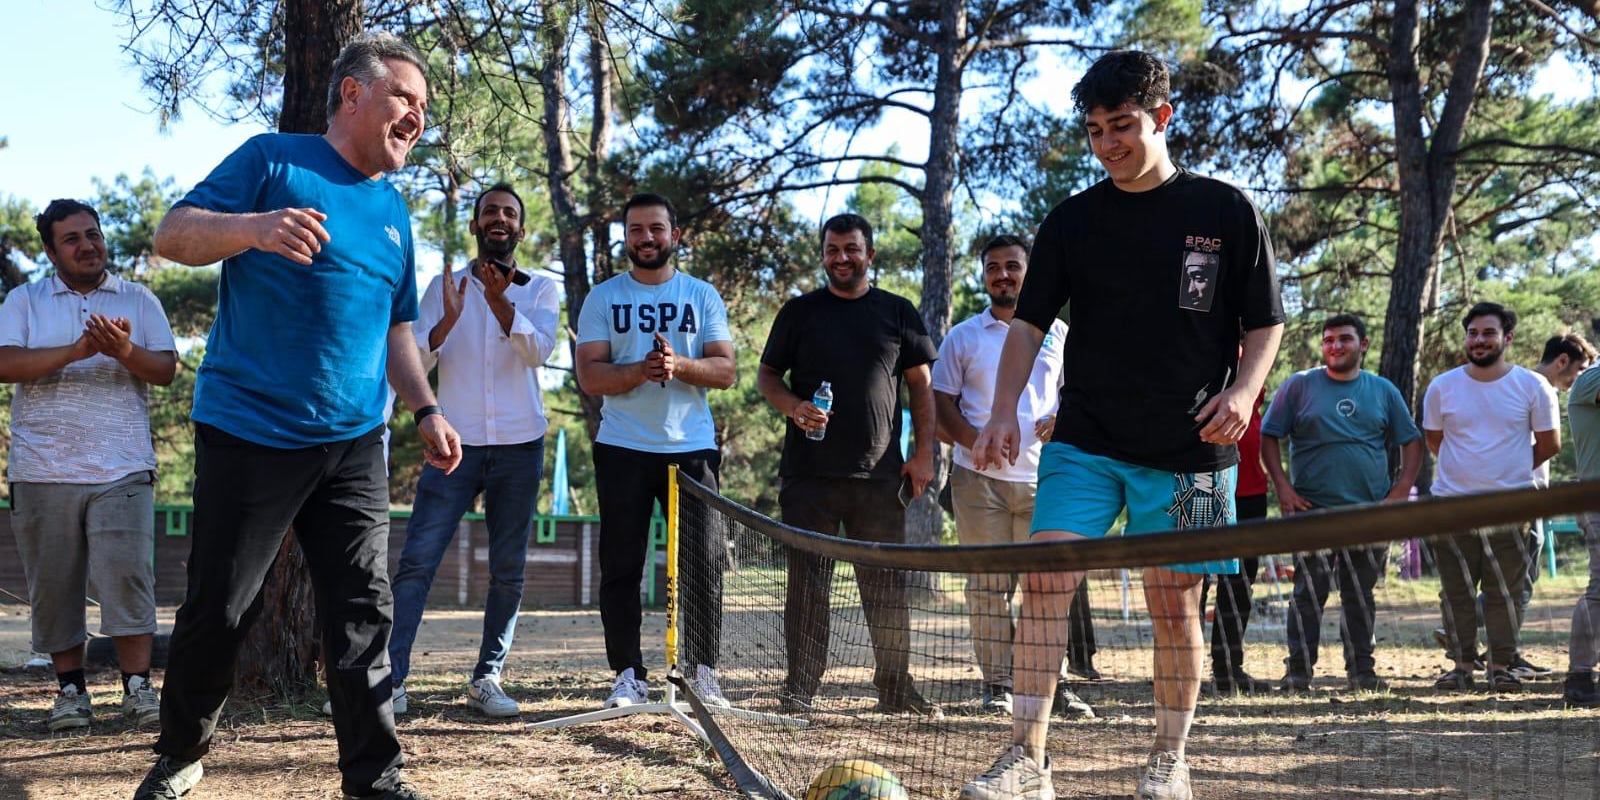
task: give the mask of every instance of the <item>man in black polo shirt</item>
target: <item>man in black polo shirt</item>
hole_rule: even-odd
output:
[[[870,286],[867,275],[874,256],[871,224],[856,214],[840,214],[823,224],[821,245],[828,286],[786,302],[775,319],[761,359],[757,385],[768,402],[788,419],[780,469],[780,504],[784,523],[836,536],[842,524],[848,537],[873,542],[904,542],[904,505],[921,493],[934,474],[935,418],[930,366],[938,354],[915,308],[904,298]],[[832,562],[791,550],[788,555],[788,588],[784,622],[789,671],[783,692],[786,709],[809,707],[826,667]],[[936,714],[939,710],[915,691],[909,671],[909,619],[903,571],[856,567],[856,575],[876,662],[873,682],[879,693],[879,711]],[[916,450],[909,461],[902,461],[899,390],[908,385]],[[830,383],[834,399],[831,412],[824,412],[809,400],[824,381]],[[821,441],[807,438],[807,431],[824,431]]]
[[[1120,50],[1098,58],[1072,92],[1093,152],[1109,177],[1059,204],[1041,224],[1030,259],[1031,268],[1001,355],[991,416],[971,449],[977,468],[1018,457],[1018,399],[1045,333],[1065,303],[1072,302],[1062,399],[1052,439],[1042,452],[1032,529],[1034,542],[1103,537],[1126,507],[1128,535],[1232,523],[1237,447],[1276,353],[1284,321],[1270,241],[1258,211],[1236,187],[1180,170],[1171,162],[1164,135],[1173,118],[1167,67],[1150,54]],[[1134,797],[1138,800],[1190,800],[1192,794],[1184,747],[1198,697],[1202,650],[1199,599],[1203,575],[1238,573],[1238,559],[1143,569],[1142,580],[1154,636],[1155,741]],[[1013,746],[986,772],[964,787],[963,800],[1050,800],[1055,796],[1045,751],[1049,703],[1066,640],[1068,611],[1082,573],[1029,573],[1015,646]],[[1149,354],[1130,370],[1129,353]]]

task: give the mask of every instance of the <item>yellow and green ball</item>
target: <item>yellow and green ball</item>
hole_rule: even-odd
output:
[[[873,762],[859,759],[840,762],[827,767],[811,782],[804,800],[909,800],[908,793],[898,779],[887,769]]]

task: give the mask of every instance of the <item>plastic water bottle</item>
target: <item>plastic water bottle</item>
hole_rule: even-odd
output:
[[[824,381],[815,393],[812,399],[812,404],[825,413],[831,412],[833,396],[830,382]],[[823,428],[814,430],[808,430],[805,435],[809,440],[819,441],[823,440],[827,431]]]

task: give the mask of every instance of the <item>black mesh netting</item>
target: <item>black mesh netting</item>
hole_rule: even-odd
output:
[[[1199,640],[1202,689],[1187,750],[1197,798],[1600,798],[1600,712],[1563,701],[1574,612],[1589,582],[1589,552],[1570,512],[1600,506],[1595,483],[1558,486],[1535,497],[1527,492],[1327,513],[1201,532],[1107,539],[1093,544],[1033,544],[954,548],[866,545],[785,528],[687,480],[680,480],[679,536],[728,538],[730,555],[725,564],[679,562],[679,586],[703,585],[706,568],[724,569],[717,672],[730,708],[709,707],[712,741],[748,793],[800,799],[819,770],[843,759],[868,759],[889,768],[915,798],[953,798],[1012,743],[1011,715],[982,703],[1048,648],[1013,642],[1027,576],[1085,571],[1070,614],[1063,594],[1045,604],[1067,646],[1057,669],[1083,706],[1057,696],[1048,739],[1056,791],[1063,798],[1130,797],[1154,737],[1152,659],[1183,655],[1156,651],[1153,630],[1183,623],[1151,611],[1145,583],[1167,573],[1144,565],[1245,555],[1256,576],[1245,603],[1242,576],[1206,581]],[[1490,687],[1484,667],[1474,669],[1471,689],[1436,687],[1448,667],[1447,648],[1459,657],[1523,666],[1521,684]],[[716,627],[682,612],[679,652],[696,652],[695,639]],[[1552,546],[1535,544],[1521,521],[1539,515]],[[1499,649],[1514,630],[1514,654],[1487,652],[1486,628]],[[1485,597],[1477,603],[1459,591],[1474,576]],[[1453,604],[1441,605],[1441,580],[1452,587]],[[1477,532],[1446,535],[1472,524]]]

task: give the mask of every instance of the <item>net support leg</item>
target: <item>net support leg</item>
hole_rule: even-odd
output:
[[[666,702],[637,704],[588,712],[527,724],[526,729],[557,729],[640,714],[664,714],[675,718],[703,741],[709,741],[704,731],[691,717],[692,710],[688,703],[677,700],[676,687],[668,683]]]

